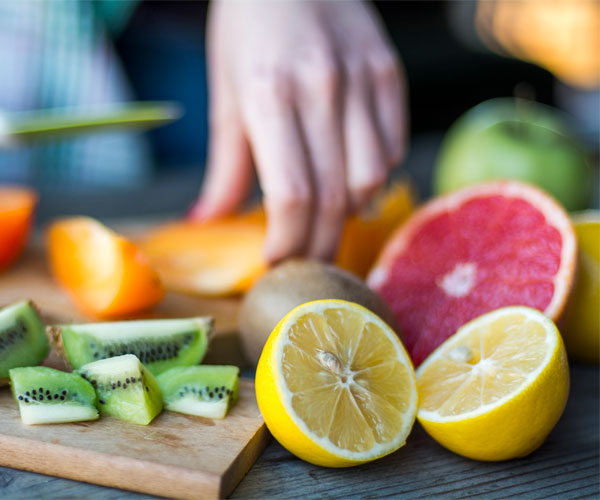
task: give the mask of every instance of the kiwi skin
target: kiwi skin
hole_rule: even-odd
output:
[[[339,299],[358,303],[375,313],[393,329],[398,332],[393,314],[381,296],[370,288],[356,276],[333,265],[310,260],[291,259],[272,269],[259,280],[246,295],[242,303],[239,320],[239,326],[244,354],[248,362],[256,366],[265,343],[272,330],[285,315],[294,308],[309,301],[325,299]]]

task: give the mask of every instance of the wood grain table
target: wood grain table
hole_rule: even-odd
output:
[[[431,498],[458,499],[470,498],[497,499],[501,498],[560,499],[600,498],[599,427],[599,366],[571,364],[571,392],[565,413],[542,447],[526,458],[498,463],[487,463],[468,460],[447,451],[435,443],[417,424],[404,447],[397,452],[381,460],[350,469],[327,469],[311,465],[297,459],[272,440],[263,454],[234,491],[231,497],[240,499],[363,498]],[[0,468],[0,499],[69,498],[136,500],[152,498],[144,495],[31,473],[8,468]]]

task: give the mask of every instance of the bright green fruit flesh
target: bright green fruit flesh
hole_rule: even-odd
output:
[[[163,405],[158,384],[150,371],[133,355],[128,354],[101,360],[87,364],[76,370],[80,375],[90,382],[96,391],[98,398],[98,405],[102,413],[116,417],[136,424],[147,425],[161,412]]]
[[[157,377],[166,409],[172,411],[209,418],[218,419],[224,418],[231,407],[238,400],[239,368],[235,366],[201,365],[203,366],[178,367],[165,372]]]
[[[589,206],[592,183],[592,173],[582,149],[573,138],[566,121],[557,110],[537,103],[510,98],[501,98],[484,102],[467,112],[451,127],[442,144],[434,172],[434,191],[439,194],[458,189],[471,184],[498,179],[514,179],[532,183],[547,191],[569,210],[580,210]]]
[[[11,368],[36,365],[42,362],[48,353],[48,344],[41,319],[32,304],[24,301],[6,307],[0,310],[0,379],[7,377]]]
[[[9,373],[13,395],[19,407],[22,422],[28,425],[83,421],[88,420],[94,420],[98,418],[98,411],[95,405],[96,401],[96,394],[91,384],[76,374],[64,372],[46,367],[22,367],[11,369]]]
[[[205,355],[212,326],[212,319],[204,317],[195,318],[128,321],[56,326],[49,329],[51,335],[59,345],[62,339],[62,346],[71,365],[75,369],[94,361],[132,353],[155,375],[176,366],[186,366],[199,364]]]

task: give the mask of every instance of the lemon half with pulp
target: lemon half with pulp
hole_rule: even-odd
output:
[[[479,317],[466,324],[435,350],[417,370],[417,377],[420,400],[418,419],[427,432],[442,445],[455,453],[474,459],[490,461],[504,460],[527,455],[539,447],[557,422],[565,407],[569,390],[569,370],[565,348],[560,334],[552,321],[537,310],[519,305],[499,309]]]
[[[256,392],[258,404],[269,430],[282,445],[295,455],[314,464],[332,467],[342,467],[360,464],[389,454],[404,444],[416,418],[417,404],[416,379],[411,361],[395,332],[375,314],[360,305],[340,300],[320,300],[301,305],[286,315],[272,332],[261,355],[256,372]]]

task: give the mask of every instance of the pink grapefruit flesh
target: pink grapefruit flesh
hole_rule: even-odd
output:
[[[569,218],[562,208],[544,192],[529,185],[515,182],[496,182],[467,188],[433,200],[417,211],[387,242],[382,253],[368,277],[368,284],[380,293],[392,308],[414,363],[418,365],[440,344],[466,322],[480,315],[503,306],[524,305],[538,309],[554,320],[561,314],[572,285],[576,252],[576,241]]]

